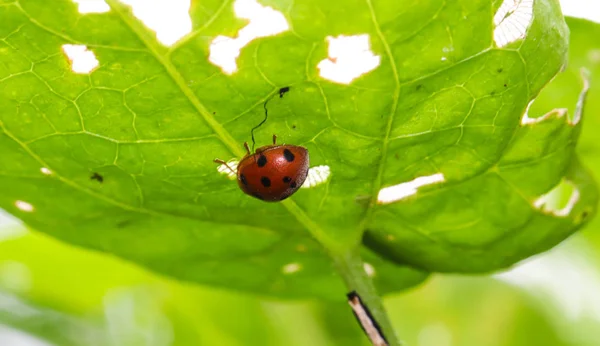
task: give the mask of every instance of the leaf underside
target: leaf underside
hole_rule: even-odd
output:
[[[519,122],[529,102],[566,62],[567,30],[556,1],[535,0],[534,19],[525,38],[500,49],[495,46],[493,16],[501,4],[497,1],[354,1],[341,3],[334,1],[270,1],[262,3],[282,12],[293,29],[273,37],[257,39],[241,50],[237,72],[228,76],[208,61],[210,43],[218,34],[233,37],[246,23],[234,17],[232,1],[192,1],[193,32],[170,48],[162,46],[125,6],[109,0],[112,10],[101,14],[79,14],[73,1],[0,1],[0,206],[25,221],[30,227],[76,245],[107,252],[178,279],[286,297],[335,297],[345,290],[324,249],[309,234],[322,233],[326,244],[343,250],[364,239],[363,257],[374,270],[374,281],[382,293],[404,289],[425,280],[428,271],[483,272],[503,268],[559,243],[582,225],[595,210],[595,187],[572,153],[582,124],[570,125],[564,116],[522,127]],[[271,103],[269,121],[257,131],[258,145],[267,144],[274,132],[282,142],[308,147],[312,166],[329,165],[332,177],[323,185],[301,190],[285,203],[265,203],[242,194],[235,183],[217,172],[213,158],[239,158],[252,127],[263,119],[262,102],[283,86],[292,86],[288,95]],[[320,78],[317,64],[327,57],[327,36],[368,34],[373,53],[381,57],[381,65],[346,86]],[[574,183],[582,195],[570,214],[561,218],[535,208],[533,202],[564,178]],[[379,189],[439,173],[444,174],[445,182],[420,188],[418,194],[384,206],[376,203]],[[65,44],[85,44],[101,63],[91,74],[75,74],[60,48]],[[31,213],[17,209],[14,201],[25,201],[35,208]],[[53,174],[40,172],[43,166]]]

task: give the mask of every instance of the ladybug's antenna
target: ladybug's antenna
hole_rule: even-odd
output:
[[[263,120],[251,130],[252,144],[252,152],[254,152],[255,142],[254,134],[254,130],[258,128],[264,124],[267,120],[268,116],[267,103],[277,94],[274,94],[267,99],[263,105],[264,110],[265,112],[265,116]],[[279,97],[282,98],[290,89],[290,87],[284,87],[279,89]]]

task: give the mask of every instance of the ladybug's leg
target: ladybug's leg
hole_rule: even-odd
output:
[[[221,164],[228,168],[232,174],[233,173],[235,175],[237,174],[228,164],[226,161],[219,159],[214,159],[214,162],[218,164]]]
[[[273,134],[273,145],[276,145],[276,141],[277,135],[275,134]]]
[[[247,142],[244,142],[244,146],[247,151],[247,154],[250,155],[251,153],[249,146]]]

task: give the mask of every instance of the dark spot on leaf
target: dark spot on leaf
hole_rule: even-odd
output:
[[[285,158],[288,162],[290,162],[294,161],[295,157],[293,153],[289,150],[288,149],[284,149],[283,153]]]
[[[243,184],[247,186],[248,184],[246,178],[244,174],[240,174],[240,180]]]
[[[267,164],[267,160],[266,156],[265,156],[261,154],[258,159],[257,161],[258,167],[263,167]]]
[[[398,160],[400,159],[398,154],[396,153],[395,155],[394,153],[394,157]]]
[[[295,182],[291,182],[290,187],[292,188],[296,188],[297,187],[297,183]]]
[[[213,112],[213,115],[217,114],[215,113],[217,112]]]
[[[503,72],[503,68],[498,68],[497,71],[498,73],[502,73]]]
[[[507,87],[507,84],[504,84],[504,87]]]
[[[422,87],[422,85],[420,84],[416,86],[416,89],[417,91],[421,89]]]
[[[490,94],[490,96],[494,96],[495,95],[495,91],[492,91]]]
[[[91,175],[90,179],[93,180],[95,180],[101,183],[103,183],[104,179],[105,178],[101,175],[95,172]]]
[[[292,179],[288,176],[286,176],[283,178],[283,182],[285,183],[289,183],[291,180]]]
[[[281,99],[285,94],[286,93],[290,90],[290,87],[282,87],[284,88],[280,88],[279,93]]]
[[[296,129],[296,125],[292,125],[292,129]]]
[[[581,214],[581,219],[583,220],[588,216],[588,212],[587,211],[583,211]]]
[[[133,222],[130,220],[123,220],[119,222],[116,225],[117,228],[125,228],[123,227],[127,226]]]
[[[265,176],[264,176],[262,177],[261,178],[261,184],[265,187],[269,187],[271,186],[271,182],[269,178]]]

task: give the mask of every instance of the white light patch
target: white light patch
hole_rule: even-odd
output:
[[[24,264],[20,262],[10,261],[0,262],[0,286],[10,291],[20,293],[29,291],[31,289],[32,281],[31,273],[28,267]]]
[[[380,65],[380,56],[374,55],[370,48],[369,37],[366,33],[361,35],[349,36],[340,35],[336,38],[329,36],[327,38],[329,45],[327,58],[318,63],[318,67],[320,71],[320,76],[331,81],[343,84],[349,84],[356,78],[364,74],[373,70]]]
[[[27,234],[27,229],[23,226],[22,222],[13,216],[9,214],[2,209],[0,209],[0,241],[8,240],[20,237]]]
[[[376,273],[375,269],[370,263],[364,262],[363,265],[363,267],[366,273],[369,277],[374,277]]]
[[[289,30],[289,26],[285,18],[281,12],[277,11],[270,7],[260,5],[256,0],[237,0],[234,5],[234,11],[238,17],[249,20],[249,24],[239,31],[237,38],[233,38],[221,35],[216,37],[211,43],[210,48],[209,61],[222,69],[227,74],[231,74],[238,70],[236,60],[239,57],[241,49],[252,41],[257,38],[272,36],[283,32]]]
[[[0,325],[0,345],[21,346],[53,346],[53,345],[26,332],[16,329],[14,329],[5,325]],[[9,310],[11,316],[15,316],[15,311]],[[44,318],[40,316],[40,319]]]
[[[442,173],[437,173],[437,174],[415,178],[414,180],[396,185],[384,188],[379,191],[378,198],[378,204],[386,204],[398,201],[409,196],[416,194],[418,188],[427,185],[446,181]]]
[[[600,24],[600,11],[598,11],[598,4],[597,0],[561,0],[560,3],[562,12],[565,16],[569,16],[587,19],[595,22]]]
[[[94,13],[104,13],[109,11],[110,9],[109,5],[103,0],[72,0],[78,5],[78,9],[79,13],[83,14]]]
[[[598,262],[598,255],[585,240],[578,238],[562,244],[545,254],[537,256],[520,264],[509,271],[494,276],[495,278],[525,290],[544,308],[551,319],[556,321],[559,326],[564,332],[578,334],[579,330],[575,327],[574,331],[566,321],[573,322],[590,318],[600,323],[600,275],[594,264]]]
[[[33,205],[24,201],[18,200],[15,202],[15,206],[19,209],[25,212],[32,212],[34,209]]]
[[[322,166],[317,166],[309,168],[309,171],[306,179],[301,188],[311,188],[319,185],[325,183],[328,179],[330,175],[330,167],[326,165],[320,165]]]
[[[421,329],[418,336],[418,346],[428,346],[432,345],[441,346],[452,346],[452,335],[450,330],[445,324],[441,323],[434,324],[428,325]]]
[[[189,14],[190,0],[120,0],[131,7],[134,15],[144,23],[147,27],[156,32],[156,36],[158,40],[165,45],[170,46],[192,31],[192,23]]]
[[[503,47],[511,43],[524,38],[533,18],[533,0],[504,0],[504,1],[494,16],[494,23],[495,27],[494,32],[494,41],[498,47]]]
[[[236,179],[237,177],[237,169],[239,162],[237,159],[232,159],[228,161],[227,160],[227,164],[221,164],[216,168],[219,173],[227,175],[228,177],[232,179]]]
[[[290,274],[295,273],[301,270],[302,268],[300,264],[296,263],[289,263],[282,267],[282,272],[285,274]]]
[[[72,71],[79,74],[87,74],[94,70],[97,66],[98,68],[99,62],[92,51],[88,50],[86,46],[79,45],[66,44],[62,46],[63,51],[66,55],[70,62]]]
[[[107,291],[103,298],[105,324],[102,331],[115,340],[127,340],[126,345],[172,345],[174,337],[173,326],[164,309],[167,293],[165,288],[155,285],[139,283],[128,286],[115,287]]]
[[[49,169],[45,167],[41,167],[43,168],[40,168],[40,172],[43,174],[47,175],[51,175],[52,173],[53,172]]]
[[[547,193],[541,196],[533,202],[534,207],[545,213],[554,215],[560,217],[565,217],[569,215],[573,208],[579,200],[580,196],[580,193],[576,186],[571,182],[567,180],[563,180],[557,186]],[[567,193],[569,196],[566,203],[564,201]]]

